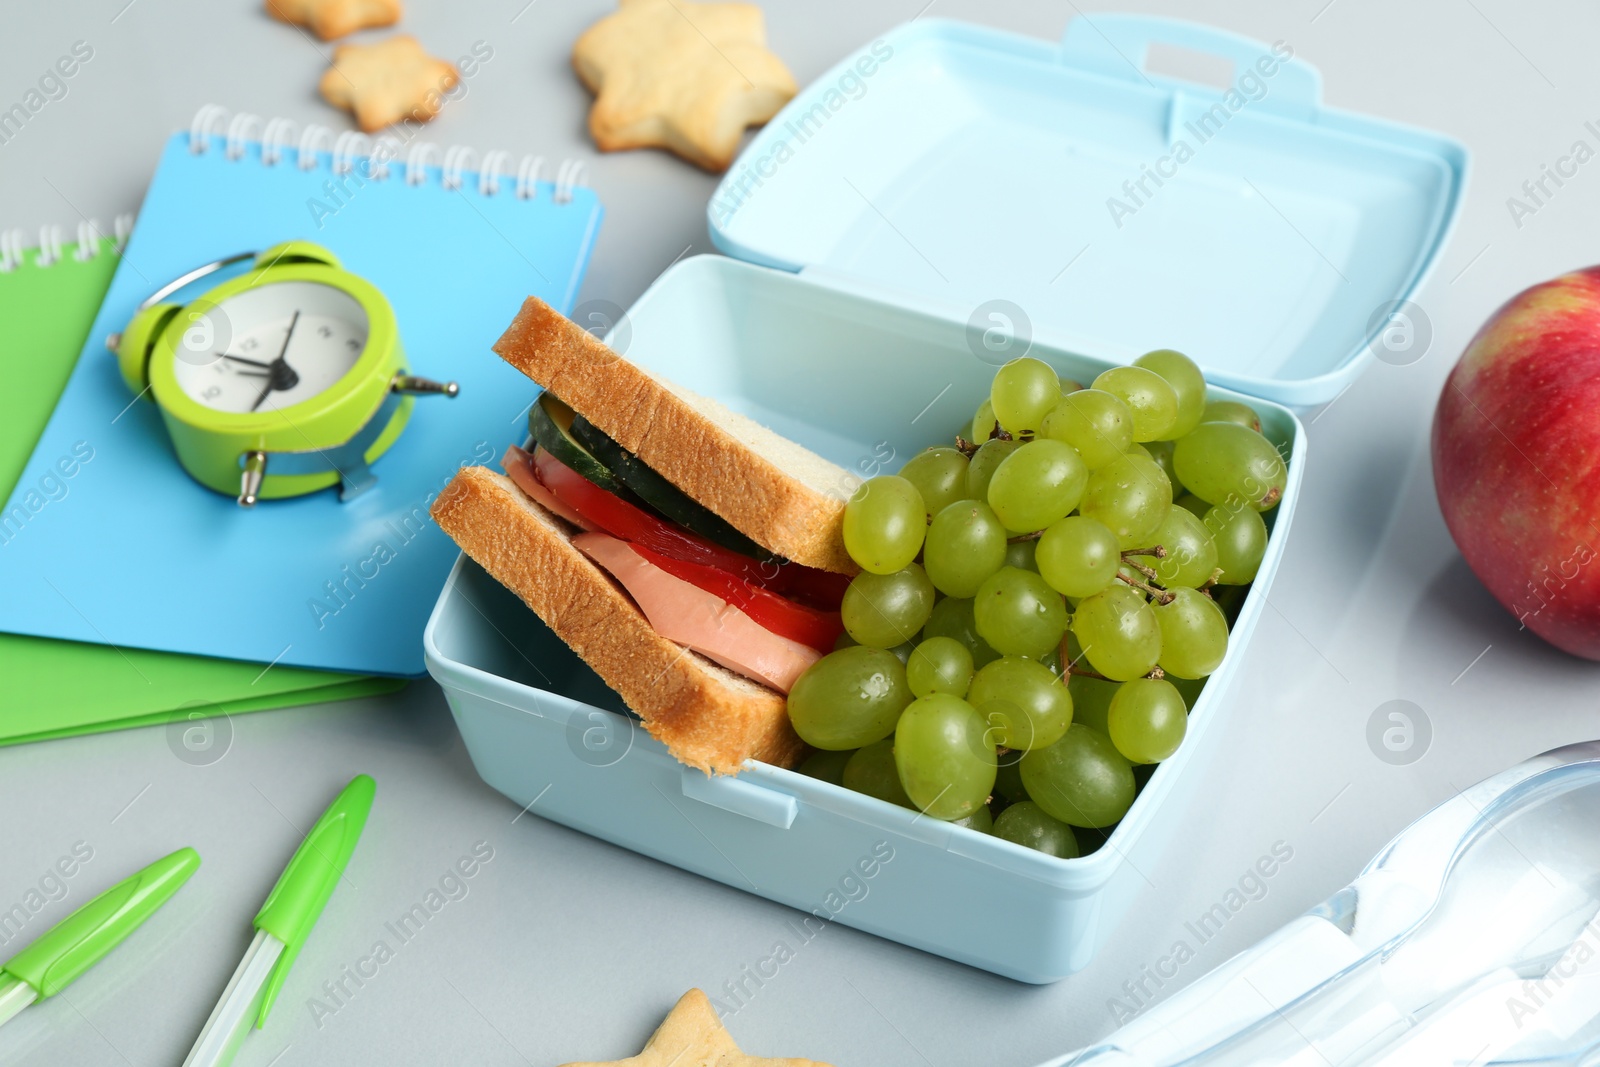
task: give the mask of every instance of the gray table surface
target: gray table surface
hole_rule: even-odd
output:
[[[1140,0],[1139,9],[1198,19],[1269,41],[1282,38],[1324,73],[1330,104],[1447,132],[1471,146],[1475,164],[1461,224],[1419,301],[1431,325],[1431,347],[1409,366],[1379,365],[1312,419],[1306,485],[1283,566],[1231,694],[1232,715],[1206,738],[1217,749],[1172,818],[1177,844],[1131,855],[1148,880],[1127,921],[1088,969],[1052,987],[1030,988],[834,925],[808,946],[729,1025],[747,1050],[861,1065],[1031,1065],[1112,1030],[1111,996],[1143,1002],[1126,991],[1277,841],[1294,854],[1245,907],[1153,996],[1168,994],[1342,886],[1395,831],[1454,791],[1525,756],[1597,734],[1595,668],[1544,647],[1490,600],[1452,548],[1434,499],[1425,443],[1441,379],[1485,315],[1523,286],[1598,259],[1600,164],[1592,164],[1518,227],[1505,202],[1600,120],[1600,72],[1591,59],[1600,13],[1593,3],[1496,0]],[[59,997],[0,1030],[0,1062],[37,1065],[178,1063],[248,942],[249,920],[297,836],[353,771],[379,779],[380,799],[349,875],[351,886],[334,897],[271,1024],[241,1053],[238,1064],[544,1064],[631,1056],[685,988],[719,989],[784,935],[789,910],[527,816],[476,778],[437,686],[421,681],[397,696],[236,718],[227,756],[203,767],[178,760],[161,727],[0,750],[0,909],[22,900],[74,846],[93,855],[29,926],[35,932],[157,854],[187,842],[206,856],[202,874],[129,944]],[[203,103],[342,126],[314,92],[327,49],[266,18],[251,0],[79,0],[3,5],[0,104],[9,105],[79,39],[95,56],[0,154],[0,225],[29,228],[136,210],[162,141]],[[703,210],[714,179],[658,152],[598,156],[585,137],[586,96],[566,63],[573,38],[610,6],[603,0],[411,0],[403,27],[445,57],[487,40],[496,56],[431,131],[435,141],[584,157],[608,212],[583,295],[627,306],[661,269],[688,250],[708,251]],[[767,0],[770,40],[804,84],[848,49],[922,11],[1056,37],[1076,4],[969,0]],[[421,898],[479,841],[494,853],[456,900],[334,1011],[315,1013],[307,998],[369,952],[387,921]],[[1400,767],[1375,757],[1366,736],[1374,710],[1395,699],[1414,702],[1432,727],[1422,758]]]

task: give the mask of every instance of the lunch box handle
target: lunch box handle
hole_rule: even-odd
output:
[[[1061,59],[1064,64],[1125,80],[1148,81],[1146,70],[1149,45],[1156,43],[1219,56],[1234,62],[1233,85],[1253,68],[1265,94],[1249,106],[1299,118],[1308,117],[1320,107],[1322,96],[1321,72],[1298,58],[1283,58],[1284,41],[1275,47],[1239,34],[1190,22],[1156,16],[1108,13],[1075,17],[1067,26],[1061,45]]]
[[[702,803],[782,829],[789,829],[798,814],[798,800],[794,797],[732,776],[709,776],[694,768],[682,767],[681,788],[684,796]]]

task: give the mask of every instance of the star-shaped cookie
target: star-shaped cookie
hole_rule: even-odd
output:
[[[663,147],[708,170],[719,172],[729,167],[745,127],[767,122],[798,91],[794,79],[781,60],[766,48],[763,14],[750,3],[698,3],[691,0],[620,0],[620,9],[591,26],[575,43],[572,62],[581,80],[598,96],[590,113],[590,131],[600,149],[608,151],[640,147]]]
[[[440,111],[445,92],[459,82],[459,73],[452,64],[429,56],[410,35],[399,35],[373,45],[343,45],[335,49],[332,68],[325,72],[319,84],[320,93],[330,104],[352,111],[362,131],[372,133],[406,118],[425,123]]]
[[[639,1055],[623,1060],[606,1063],[569,1063],[563,1067],[829,1067],[825,1064],[805,1059],[772,1059],[753,1057],[741,1052],[721,1024],[709,1000],[700,989],[692,989],[681,998]]]
[[[323,40],[336,39],[362,29],[394,25],[401,17],[401,0],[266,0],[265,5],[269,14],[282,21],[309,28]]]

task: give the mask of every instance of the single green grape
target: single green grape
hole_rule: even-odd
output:
[[[1144,456],[1126,454],[1091,472],[1079,509],[1082,515],[1099,521],[1115,534],[1122,549],[1149,547],[1150,539],[1160,526],[1171,506],[1172,486],[1157,464]]]
[[[846,505],[843,518],[843,537],[846,549],[854,561],[865,570],[878,574],[891,574],[902,569],[914,560],[921,549],[927,525],[926,511],[918,490],[910,481],[896,475],[881,475],[863,482]]]
[[[1256,510],[1241,503],[1221,503],[1202,513],[1202,521],[1213,538],[1217,551],[1217,565],[1223,571],[1218,580],[1219,584],[1238,586],[1254,581],[1268,545],[1269,536],[1264,520]]]
[[[1071,674],[1069,678],[1069,691],[1074,701],[1074,721],[1093,728],[1102,734],[1109,734],[1108,717],[1110,704],[1122,684],[1079,674]]]
[[[799,773],[838,785],[844,785],[843,777],[845,766],[856,750],[846,750],[835,751],[819,750],[812,754],[796,768]]]
[[[938,636],[923,640],[913,651],[906,665],[908,686],[915,697],[924,697],[937,692],[964,697],[974,676],[973,658],[968,648],[954,637]]]
[[[1056,371],[1043,361],[1029,357],[1021,357],[1010,361],[998,370],[992,382],[990,397],[993,412],[1000,426],[1014,436],[1037,431],[1045,416],[1061,399],[1060,379]]]
[[[1088,828],[1107,828],[1121,819],[1133,802],[1137,789],[1130,762],[1117,751],[1108,737],[1088,727],[1074,723],[1056,744],[1026,753],[1021,764],[1022,778],[1032,801],[1051,816],[1070,825]]]
[[[953,824],[963,826],[981,833],[987,834],[993,832],[994,818],[989,807],[985,805],[980,807],[971,815],[961,819],[951,820]]]
[[[1119,753],[1135,764],[1157,763],[1168,758],[1177,751],[1185,735],[1187,723],[1187,709],[1182,696],[1172,683],[1163,679],[1141,679],[1123,682],[1111,702],[1108,715],[1109,737]]]
[[[1039,573],[1036,558],[1037,541],[1030,539],[1013,542],[1008,541],[1004,565]]]
[[[1166,380],[1176,394],[1178,405],[1177,419],[1169,434],[1173,438],[1183,436],[1200,424],[1206,407],[1206,384],[1203,374],[1197,364],[1182,353],[1169,349],[1160,349],[1145,354],[1134,361],[1134,365],[1154,372]]]
[[[1006,456],[993,472],[987,490],[987,501],[1007,530],[1013,533],[1027,533],[1039,530],[1064,517],[1077,507],[1087,484],[1089,472],[1076,450],[1063,442],[1041,437],[1023,444]]]
[[[1058,645],[1068,625],[1068,614],[1061,595],[1051,588],[1040,575],[1011,567],[1003,567],[981,583],[974,599],[974,618],[977,632],[990,646],[1004,655],[1040,657]]]
[[[904,665],[891,651],[863,646],[857,646],[829,653],[806,670],[793,685],[786,701],[793,727],[803,741],[815,748],[830,750],[854,749],[891,735],[901,713],[914,698],[906,682]]]
[[[1154,611],[1141,593],[1119,581],[1101,592],[1080,601],[1072,618],[1072,629],[1090,666],[1098,673],[1111,680],[1124,681],[1146,675],[1157,665],[1163,650],[1163,633]]]
[[[936,819],[953,820],[970,816],[989,801],[998,765],[994,745],[986,737],[985,721],[973,707],[959,697],[938,693],[915,700],[903,713],[895,730],[894,755],[901,782],[916,808]]]
[[[923,563],[929,578],[938,590],[951,597],[972,597],[983,581],[1003,566],[1007,549],[1006,530],[987,503],[968,499],[951,504],[937,514],[927,529]]]
[[[1133,441],[1140,442],[1170,438],[1178,420],[1178,398],[1175,390],[1160,374],[1142,367],[1130,366],[1112,368],[1100,374],[1091,386],[1121,398],[1133,412]]]
[[[1012,803],[1018,803],[1028,799],[1026,789],[1022,782],[1020,769],[1021,753],[1011,752],[999,756],[994,794]]]
[[[1040,430],[1040,436],[1068,444],[1075,448],[1091,470],[1101,467],[1122,455],[1131,443],[1134,423],[1132,410],[1120,398],[1102,390],[1086,389],[1067,394],[1046,416]]]
[[[965,498],[968,460],[965,454],[953,447],[934,447],[913,456],[901,469],[899,475],[917,488],[924,504],[926,516],[929,520],[947,505]]]
[[[1145,455],[1152,459],[1168,478],[1175,498],[1183,493],[1183,488],[1177,476],[1172,460],[1175,442],[1168,440],[1147,443],[1141,447]]]
[[[1204,408],[1201,423],[1218,421],[1235,423],[1257,432],[1262,428],[1259,416],[1252,408],[1242,403],[1226,400],[1218,400],[1208,403]]]
[[[972,598],[947,597],[937,602],[923,633],[924,640],[942,636],[953,638],[966,647],[972,657],[975,668],[979,668],[999,657],[999,653],[992,649],[977,633]]]
[[[1073,705],[1069,690],[1049,668],[1038,661],[1019,656],[1006,656],[987,665],[973,676],[966,698],[983,716],[989,727],[988,737],[997,745],[1014,750],[1030,750],[1053,744],[1065,733],[1073,718]]]
[[[1001,439],[995,438],[982,444],[969,462],[966,479],[965,494],[967,499],[986,501],[989,485],[996,470],[1004,460],[1021,446],[1023,442],[1013,439]]]
[[[890,739],[884,739],[863,747],[850,756],[843,769],[841,784],[847,788],[905,808],[915,807],[901,782],[894,755],[894,742]]]
[[[1154,460],[1154,457],[1147,444],[1135,442],[1130,444],[1126,452],[1129,454],[1137,455],[1147,459]]]
[[[1100,521],[1080,515],[1071,515],[1049,526],[1037,542],[1034,556],[1038,571],[1051,587],[1069,597],[1085,597],[1102,590],[1114,580],[1121,557],[1117,536]]]
[[[1281,500],[1287,481],[1287,469],[1282,457],[1268,440],[1257,432],[1231,422],[1212,422],[1202,424],[1176,443],[1173,458],[1180,480],[1195,495],[1216,505],[1232,499],[1243,501],[1259,511],[1269,510]]]
[[[1209,676],[1220,666],[1226,653],[1228,640],[1228,624],[1222,611],[1211,598],[1193,589],[1179,588],[1172,590],[1175,599],[1152,609],[1160,629],[1160,651],[1159,664],[1164,672],[1175,677],[1193,679]]]
[[[1174,506],[1182,508],[1203,519],[1206,513],[1213,506],[1193,494],[1186,491],[1174,500]]]
[[[994,836],[1063,859],[1077,858],[1081,854],[1077,840],[1070,826],[1048,814],[1035,803],[1025,800],[1011,804],[994,821],[992,832]]]
[[[842,599],[841,616],[847,633],[860,645],[889,649],[915,638],[926,623],[934,606],[935,592],[933,585],[919,565],[912,563],[900,571],[885,576],[864,570],[851,581]]]
[[[980,445],[990,439],[997,424],[994,414],[992,402],[986,397],[980,405],[975,414],[970,427],[970,442],[976,445]]]
[[[1152,538],[1151,547],[1159,546],[1166,551],[1163,558],[1148,555],[1135,557],[1136,561],[1155,570],[1158,582],[1165,588],[1183,587],[1198,588],[1210,579],[1217,565],[1217,546],[1203,521],[1184,507],[1171,508]]]

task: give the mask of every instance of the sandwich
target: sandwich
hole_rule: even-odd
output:
[[[807,751],[789,723],[784,695],[803,671],[832,649],[843,631],[838,608],[855,567],[840,536],[844,506],[859,478],[756,422],[637,367],[537,298],[529,298],[493,350],[544,389],[530,408],[530,448],[508,448],[501,469],[462,468],[432,506],[432,516],[472,560],[517,595],[606,682],[679,761],[709,773],[734,774],[747,758],[792,767]]]

